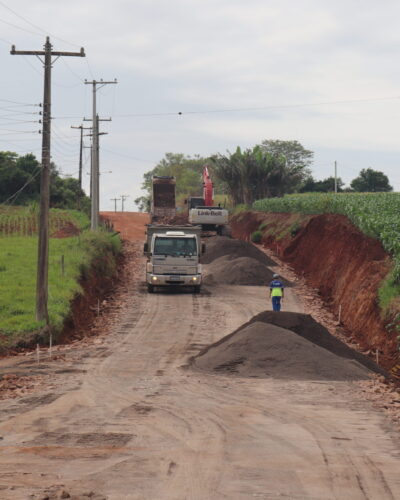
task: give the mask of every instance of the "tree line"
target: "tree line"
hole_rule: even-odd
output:
[[[335,188],[335,177],[329,177],[323,180],[317,180],[312,176],[311,169],[314,153],[304,148],[298,141],[265,140],[253,147],[243,150],[239,147],[232,153],[214,155],[208,158],[198,156],[192,157],[181,154],[167,153],[154,169],[144,174],[143,190],[146,194],[134,200],[140,210],[148,210],[151,196],[151,180],[153,175],[167,175],[176,177],[176,187],[178,199],[189,196],[200,196],[202,192],[201,175],[203,164],[208,165],[214,184],[215,194],[228,194],[234,205],[242,204],[251,205],[255,200],[271,197],[277,197],[292,193],[319,192],[333,192]],[[383,192],[392,190],[387,176],[382,172],[368,168],[362,170],[358,176],[350,182],[350,187],[346,188],[341,178],[337,178],[337,192]]]
[[[6,151],[0,151],[0,203],[11,203],[19,205],[24,205],[39,201],[40,193],[40,163],[32,153],[21,156],[14,152]],[[62,178],[55,164],[51,163],[50,196],[50,204],[52,208],[73,209],[79,209],[88,210],[90,207],[90,200],[86,195],[79,185],[78,179],[72,178]]]

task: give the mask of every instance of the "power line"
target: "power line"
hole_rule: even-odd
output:
[[[26,183],[12,195],[6,200],[0,204],[0,205],[4,205],[8,204],[9,205],[15,202],[20,193],[38,176],[41,171],[41,168],[42,167],[38,166],[36,167],[37,171],[34,175],[31,175],[31,178],[26,181]],[[12,200],[10,204],[9,202]]]
[[[41,34],[35,33],[33,34],[37,34],[41,36],[46,33],[51,36],[51,37],[61,41],[75,47],[79,47],[78,45],[63,39],[52,34],[45,30],[41,27],[33,23],[6,5],[1,1],[0,0],[0,5],[1,5],[6,9],[11,12],[17,17],[36,29],[37,29],[43,33]],[[18,29],[22,29],[24,28],[20,28]]]
[[[35,104],[22,102],[5,99],[0,99],[0,102],[5,102],[17,105],[18,106],[41,106],[41,104]]]
[[[165,116],[177,116],[193,114],[229,113],[232,112],[251,111],[255,111],[273,109],[280,109],[306,107],[311,107],[323,105],[328,105],[352,103],[356,103],[382,101],[400,99],[400,96],[392,96],[394,97],[357,99],[340,100],[330,101],[324,101],[312,103],[291,104],[283,105],[273,105],[253,107],[244,107],[220,109],[185,111],[158,113],[147,113],[127,114],[113,115],[116,117],[142,117]]]
[[[311,103],[289,104],[261,106],[257,107],[244,107],[219,109],[201,110],[183,111],[148,113],[120,114],[112,115],[116,118],[143,117],[175,116],[203,114],[217,114],[248,111],[259,111],[273,109],[287,109],[307,107],[313,107],[326,105],[345,104],[371,102],[387,101],[400,99],[400,96],[394,96],[390,97],[376,98],[354,99],[326,101]],[[79,118],[79,116],[69,115],[61,116],[53,117],[56,119],[64,119]]]
[[[15,107],[9,106],[0,106],[0,110],[10,112],[14,114],[12,115],[25,114],[35,114],[37,115],[41,113],[37,111],[23,111],[19,108],[21,108],[21,106],[13,106]],[[18,108],[18,109],[14,111],[14,108]]]
[[[4,118],[0,116],[0,121],[7,123],[18,125],[18,124],[35,123],[40,123],[40,120],[21,120],[13,118]]]
[[[125,157],[127,158],[150,163],[158,163],[158,161],[156,161],[145,159],[122,153],[116,152],[107,148],[102,147],[103,150],[118,156]]]
[[[8,131],[5,133],[1,133],[0,135],[2,136],[6,135],[21,134],[37,134],[40,132],[38,131],[23,131],[4,129],[0,129],[1,130]]]
[[[62,61],[69,71],[82,83],[84,82],[84,79],[79,76],[70,66],[66,61],[65,59],[62,59]]]
[[[2,19],[0,19],[0,23],[1,22],[8,25],[20,30],[39,36],[43,36],[43,34],[35,32],[31,30],[26,29],[14,24],[9,22]]]

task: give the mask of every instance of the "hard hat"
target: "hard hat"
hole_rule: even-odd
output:
[[[273,274],[273,278],[279,278],[279,275],[277,274]]]

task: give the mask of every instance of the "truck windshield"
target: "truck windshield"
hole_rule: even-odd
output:
[[[188,255],[191,256],[197,255],[197,249],[196,238],[163,237],[156,237],[154,247],[154,255],[186,256]]]

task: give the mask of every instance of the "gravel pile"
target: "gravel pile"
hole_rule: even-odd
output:
[[[245,257],[234,258],[231,254],[214,260],[205,268],[203,282],[206,284],[252,285],[257,286],[267,285],[273,278],[273,272],[265,265],[253,258]]]
[[[328,350],[341,357],[354,360],[371,370],[377,373],[386,374],[385,370],[379,367],[376,363],[366,356],[354,350],[337,338],[330,334],[328,330],[314,319],[311,315],[292,312],[283,312],[265,311],[253,317],[247,324],[241,326],[242,328],[254,322],[261,322],[278,326],[292,331],[313,343]]]
[[[214,236],[206,240],[206,252],[202,257],[202,263],[208,264],[221,257],[224,256],[230,255],[232,259],[240,257],[247,257],[252,258],[267,266],[274,266],[277,264],[251,243],[222,236]]]
[[[206,248],[206,252],[202,258],[202,264],[209,264],[204,267],[203,283],[211,285],[220,284],[236,285],[265,286],[269,284],[273,278],[273,272],[266,266],[274,266],[277,264],[251,243],[239,240],[235,240],[227,237],[218,236],[207,239]],[[282,280],[285,286],[291,286],[287,281]]]
[[[328,331],[316,323],[310,316],[296,313],[280,313],[270,313],[281,318],[274,323],[288,324],[287,328],[274,324],[264,322],[257,316],[236,331],[205,349],[192,360],[193,366],[201,370],[229,374],[235,374],[247,377],[265,378],[270,377],[283,379],[304,380],[328,380],[345,381],[369,379],[372,372],[367,368],[368,359],[363,363],[358,362],[356,355],[363,356],[348,348],[338,340],[331,336]],[[352,351],[354,355],[350,356],[342,346]],[[299,332],[292,331],[289,326],[295,327]],[[317,332],[323,336],[317,339]]]

